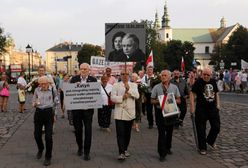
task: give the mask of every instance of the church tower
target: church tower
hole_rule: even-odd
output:
[[[154,29],[157,30],[161,28],[160,25],[157,11],[156,9],[155,18],[154,25]]]
[[[167,3],[165,0],[164,11],[164,15],[162,17],[162,28],[166,27],[167,28],[171,27],[169,25],[170,20],[169,17],[167,10]]]
[[[226,28],[226,24],[227,22],[225,18],[223,16],[220,21],[220,28]]]
[[[172,30],[170,26],[169,25],[170,20],[169,17],[167,7],[167,3],[165,0],[164,10],[164,14],[162,18],[162,28],[158,31],[159,35],[159,40],[166,42],[172,40]]]

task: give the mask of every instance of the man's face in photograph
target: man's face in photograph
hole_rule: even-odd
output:
[[[132,38],[123,38],[122,43],[123,51],[125,55],[131,55],[135,50],[136,49],[135,46],[134,42]]]

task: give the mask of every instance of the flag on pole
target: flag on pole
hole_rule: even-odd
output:
[[[154,67],[153,57],[153,53],[151,49],[151,52],[149,56],[148,57],[147,61],[146,62],[146,66],[153,66]]]
[[[185,68],[184,59],[182,56],[181,65],[181,71],[184,72]]]
[[[244,69],[248,69],[248,62],[247,62],[242,59],[241,60],[241,69],[246,70]]]

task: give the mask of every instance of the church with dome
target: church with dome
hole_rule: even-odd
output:
[[[187,41],[192,42],[195,48],[194,53],[194,58],[198,64],[201,69],[209,65],[210,60],[210,56],[213,52],[215,46],[220,46],[223,44],[227,43],[230,37],[234,31],[236,31],[239,26],[240,26],[239,23],[229,26],[227,26],[227,22],[225,18],[223,17],[221,18],[220,23],[220,27],[216,28],[174,28],[170,26],[170,20],[167,7],[167,5],[165,2],[164,8],[164,12],[162,18],[161,25],[159,19],[157,11],[155,14],[154,27],[156,31],[158,40],[165,43],[171,40],[181,40],[182,42]]]

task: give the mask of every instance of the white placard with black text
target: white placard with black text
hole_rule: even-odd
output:
[[[90,82],[88,83],[66,83],[63,85],[64,93],[64,101],[66,109],[69,110],[86,109],[101,108],[102,106],[101,88],[101,84],[98,82]]]

